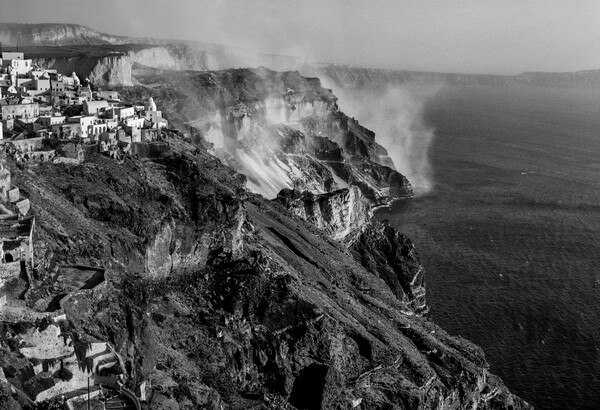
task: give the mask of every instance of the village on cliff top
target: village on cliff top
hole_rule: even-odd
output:
[[[86,77],[82,82],[74,71],[69,75],[37,66],[21,52],[2,52],[0,76],[0,97],[1,117],[0,142],[5,148],[6,152],[18,161],[78,162],[82,160],[84,149],[94,148],[118,160],[130,153],[135,153],[135,144],[161,141],[161,130],[169,126],[150,96],[143,106],[121,101],[117,92],[110,90],[97,90]]]
[[[127,156],[143,155],[156,146],[167,144],[165,131],[169,126],[151,97],[142,105],[121,101],[117,91],[96,89],[86,77],[82,82],[74,71],[69,75],[37,66],[21,52],[5,52],[1,52],[0,67],[0,316],[4,322],[17,323],[24,320],[47,321],[48,325],[44,330],[32,329],[21,341],[19,349],[22,355],[34,364],[35,375],[52,375],[53,384],[34,388],[35,394],[13,391],[27,400],[33,396],[36,403],[49,403],[54,401],[64,408],[76,409],[92,400],[109,408],[140,409],[140,401],[145,399],[145,384],[138,386],[138,397],[122,386],[123,360],[108,343],[90,343],[83,352],[64,330],[67,325],[66,316],[59,310],[57,297],[76,290],[93,288],[104,280],[104,268],[84,266],[54,266],[52,272],[55,292],[46,290],[46,294],[36,294],[36,306],[28,306],[23,296],[27,292],[36,292],[36,284],[40,279],[34,260],[34,242],[35,217],[29,214],[30,203],[11,182],[11,173],[7,163],[7,156],[17,163],[33,165],[42,162],[57,164],[80,164],[88,152],[98,152],[116,160],[122,160]],[[0,379],[6,381],[7,377],[0,366]]]

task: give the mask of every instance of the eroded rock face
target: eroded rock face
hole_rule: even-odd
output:
[[[0,41],[5,44],[18,45],[47,45],[56,46],[68,44],[108,44],[118,42],[119,40],[124,41],[126,38],[98,32],[88,27],[75,24],[56,24],[52,23],[40,24],[22,24],[0,23]]]
[[[235,258],[243,249],[245,232],[252,229],[247,223],[245,206],[240,198],[247,195],[244,189],[246,177],[235,173],[208,154],[199,151],[196,156],[186,153],[196,150],[195,146],[183,144],[186,152],[171,151],[154,162],[129,161],[121,164],[95,153],[79,166],[41,164],[34,174],[17,170],[13,174],[22,189],[30,195],[32,210],[38,217],[37,260],[54,259],[67,263],[108,267],[108,276],[131,271],[141,272],[145,275],[163,277],[175,270],[193,266],[210,264],[214,258]],[[197,163],[203,163],[211,170],[210,175],[201,173]],[[206,178],[218,176],[225,184],[214,184]]]
[[[152,94],[165,111],[179,117],[168,119],[175,124],[179,121],[194,124],[208,143],[212,144],[211,152],[232,168],[247,176],[249,189],[272,199],[283,189],[309,190],[315,193],[325,193],[351,185],[357,185],[368,200],[375,204],[385,203],[392,198],[413,195],[410,183],[394,169],[385,149],[375,142],[374,134],[339,111],[332,91],[322,87],[318,79],[302,77],[298,72],[278,73],[265,68],[199,73],[165,72],[142,70],[135,76],[142,86],[123,90],[123,95],[136,99],[145,99]]]
[[[347,244],[351,244],[362,234],[372,217],[371,204],[366,200],[357,186],[350,187],[324,194],[313,194],[307,191],[282,190],[275,200],[281,203],[294,214],[311,223],[323,231],[332,239]]]
[[[371,272],[383,279],[398,298],[409,303],[411,307],[417,314],[422,315],[427,313],[429,309],[426,302],[425,273],[414,245],[411,240],[391,226],[386,222],[371,221],[358,238],[352,244],[351,249],[360,263]]]
[[[100,59],[88,76],[91,82],[97,85],[110,87],[121,86],[133,86],[132,72],[131,70],[132,64],[129,56],[116,56],[114,57],[105,57]]]
[[[215,44],[187,41],[178,41],[150,38],[138,38],[119,36],[98,32],[88,27],[72,24],[22,24],[0,23],[0,42],[7,45],[36,46],[60,46],[69,45],[79,47],[85,45],[97,52],[105,52],[110,44],[110,51],[117,49],[133,57],[132,62],[160,69],[185,70],[219,70],[240,67],[268,67],[275,70],[300,70],[304,75],[324,76],[330,79],[338,86],[346,88],[367,88],[393,86],[408,84],[475,86],[473,85],[500,86],[530,85],[548,87],[600,88],[600,72],[596,70],[558,73],[528,72],[515,75],[469,74],[376,69],[340,64],[308,62],[294,56],[262,54],[247,50]],[[139,48],[153,50],[138,54]]]
[[[490,374],[482,350],[463,338],[450,336],[426,318],[424,272],[412,242],[385,223],[369,222],[370,207],[361,194],[373,204],[412,194],[409,182],[394,169],[385,149],[376,143],[374,134],[338,110],[334,95],[316,79],[303,77],[296,72],[278,73],[265,69],[198,73],[167,73],[145,68],[132,69],[132,63],[152,63],[161,69],[220,68],[222,55],[194,53],[188,47],[140,47],[117,57],[85,58],[51,62],[85,68],[97,85],[138,85],[122,90],[124,95],[142,101],[153,95],[175,125],[195,124],[200,142],[195,147],[173,135],[170,153],[147,161],[128,159],[121,164],[95,155],[78,165],[45,164],[15,173],[16,182],[30,198],[38,223],[36,257],[42,267],[55,262],[105,266],[107,282],[92,291],[77,292],[61,302],[73,337],[85,344],[98,339],[109,343],[125,359],[126,384],[131,387],[150,380],[149,409],[240,408],[403,408],[518,409],[530,407]],[[52,388],[53,379],[23,357],[10,334],[19,333],[1,325],[0,368],[11,384],[33,396]],[[32,42],[54,42],[87,34],[76,27],[52,36],[33,34]],[[246,183],[258,193],[266,185],[274,194],[287,187],[275,203],[245,192]],[[1,381],[0,408],[20,408]],[[207,139],[223,162],[248,176],[242,177],[205,152]],[[26,324],[47,333],[42,322]]]
[[[350,187],[326,194],[315,194],[290,190],[282,190],[275,199],[295,215],[312,224],[331,238],[348,246],[359,263],[376,276],[382,278],[396,296],[404,302],[409,304],[416,314],[421,315],[428,313],[425,288],[425,273],[414,245],[409,239],[387,223],[372,220],[371,204],[366,200],[357,186]]]
[[[37,223],[36,258],[42,267],[58,263],[106,266],[105,282],[93,290],[79,291],[61,301],[74,340],[108,342],[123,359],[127,387],[149,380],[148,407],[153,409],[242,408],[392,408],[525,409],[531,406],[509,392],[499,379],[490,374],[482,350],[464,339],[451,336],[422,315],[426,312],[423,270],[412,243],[388,225],[376,222],[364,224],[370,211],[354,187],[314,197],[306,203],[291,192],[288,205],[308,218],[320,212],[317,224],[353,238],[350,249],[328,237],[314,225],[287,212],[282,204],[245,191],[246,178],[178,135],[169,135],[170,151],[152,159],[129,158],[120,163],[92,154],[80,165],[44,164],[27,169],[13,167],[14,182],[30,199]],[[324,166],[335,161],[353,182],[366,184],[366,172],[352,172],[361,165],[380,172],[379,176],[391,184],[400,174],[368,157],[348,159],[340,145],[330,139],[307,145],[307,134],[284,124],[272,129],[281,130],[282,152],[305,160],[313,158],[310,148],[332,162],[315,162]],[[247,110],[247,101],[255,92],[264,100],[271,92],[262,80],[243,71],[198,75],[200,80],[217,84],[204,86],[202,93],[217,92],[203,101],[210,113],[220,112],[221,96],[225,101],[226,126],[238,127],[233,113]],[[48,378],[30,373],[34,367],[24,359],[13,362],[18,356],[11,342],[1,338],[0,364],[23,388],[37,392],[48,388]],[[231,91],[219,95],[219,87],[227,82],[236,93],[235,104],[227,102]],[[314,86],[290,73],[289,83],[307,84],[309,95]],[[345,180],[331,170],[332,180]]]
[[[360,125],[355,119],[348,117],[340,111],[336,111],[322,120],[318,117],[304,117],[302,122],[304,127],[309,134],[325,137],[339,145],[350,159],[357,157],[363,160],[368,160],[386,166],[393,168],[393,162],[389,156],[386,149],[375,141],[375,133]]]

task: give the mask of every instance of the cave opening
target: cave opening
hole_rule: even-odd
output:
[[[300,371],[298,376],[295,380],[289,402],[295,407],[299,409],[313,410],[317,410],[321,408],[322,397],[325,386],[325,381],[328,369],[328,366],[321,364],[313,363]]]

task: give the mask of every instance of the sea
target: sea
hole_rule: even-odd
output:
[[[443,88],[425,104],[424,122],[435,130],[429,156],[433,177],[433,190],[376,212],[377,219],[387,219],[414,241],[426,270],[427,294],[432,319],[450,333],[463,336],[483,347],[492,372],[500,376],[511,391],[540,409],[600,409],[600,91],[563,88],[470,86]]]

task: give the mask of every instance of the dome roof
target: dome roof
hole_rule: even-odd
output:
[[[149,97],[147,101],[146,100],[145,109],[148,111],[156,111],[157,109],[157,107],[152,97]]]

